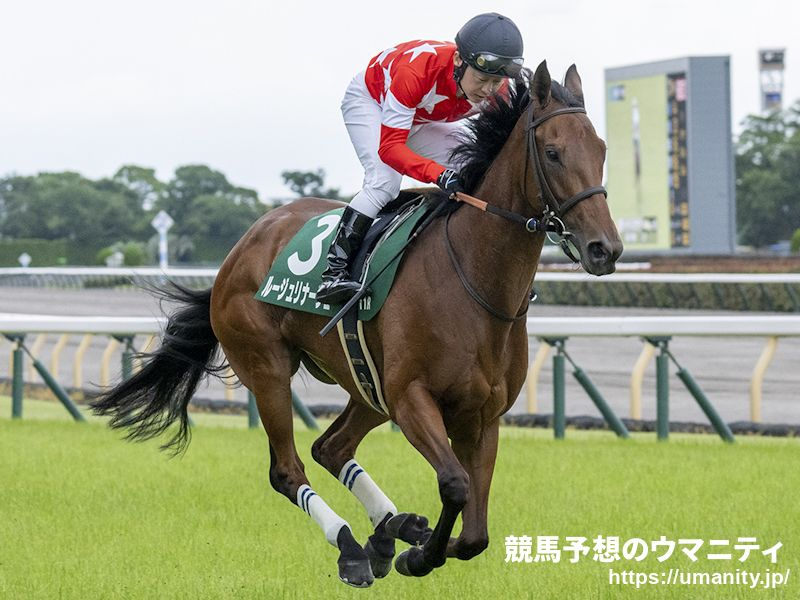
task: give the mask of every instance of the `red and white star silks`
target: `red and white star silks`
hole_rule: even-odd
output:
[[[452,122],[463,118],[476,109],[467,99],[456,97],[457,87],[453,77],[453,56],[457,48],[453,43],[424,40],[416,40],[397,45],[382,52],[372,59],[364,74],[364,81],[370,95],[381,107],[381,127],[378,153],[381,160],[398,172],[423,182],[434,182],[443,170],[443,166],[414,152],[406,143],[412,126],[430,122]]]

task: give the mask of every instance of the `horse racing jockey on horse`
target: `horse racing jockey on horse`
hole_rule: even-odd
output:
[[[373,220],[381,209],[398,195],[403,174],[425,183],[436,183],[449,195],[463,190],[457,170],[458,165],[452,164],[450,154],[459,141],[453,134],[464,129],[462,119],[476,113],[503,85],[506,78],[519,76],[522,66],[523,41],[519,30],[511,20],[495,12],[474,16],[458,32],[453,43],[418,40],[399,44],[383,51],[371,60],[367,69],[354,77],[346,91],[341,107],[348,133],[365,171],[363,187],[346,207],[327,255],[327,268],[316,296],[319,301],[334,304],[345,303],[359,288],[361,284],[350,279],[348,268]]]
[[[182,451],[190,439],[188,406],[202,376],[220,373],[219,349],[244,386],[252,392],[268,439],[270,485],[317,524],[330,545],[339,550],[338,577],[350,586],[366,587],[395,569],[404,576],[423,577],[452,559],[469,560],[489,547],[489,495],[498,449],[500,420],[516,400],[527,376],[529,343],[526,314],[546,232],[571,241],[585,272],[598,276],[612,273],[623,248],[602,185],[606,148],[586,114],[581,79],[574,64],[566,72],[563,85],[553,81],[544,60],[533,73],[525,71],[467,122],[469,135],[454,149],[460,177],[440,183],[459,201],[436,204],[454,209],[429,224],[402,256],[389,294],[373,319],[358,321],[384,394],[381,411],[364,397],[364,387],[354,376],[353,362],[344,350],[347,336],[319,335],[331,317],[257,300],[261,283],[301,229],[327,219],[325,235],[332,234],[344,204],[320,198],[302,198],[266,213],[245,233],[221,265],[211,290],[165,289],[163,294],[178,303],[168,319],[160,347],[150,355],[138,372],[91,403],[96,413],[111,416],[111,426],[127,429],[132,439],[150,439],[176,426],[166,447]],[[312,445],[311,457],[355,496],[372,522],[373,532],[363,546],[347,523],[312,486],[295,444],[291,381],[302,365],[318,380],[339,385],[350,395],[345,409]],[[364,437],[390,419],[435,471],[441,510],[432,529],[424,516],[397,508],[355,456]],[[394,59],[412,63],[435,55],[412,45]],[[431,82],[431,116],[437,119],[438,99],[439,81]],[[448,197],[434,187],[413,193],[440,202]],[[322,273],[322,237],[311,254]],[[465,66],[460,87],[473,94]],[[396,539],[411,545],[395,557]],[[480,52],[474,63],[488,65],[492,58]],[[427,176],[442,179],[436,166]]]

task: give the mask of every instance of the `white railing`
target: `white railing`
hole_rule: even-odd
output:
[[[536,274],[536,282],[575,282],[598,281],[613,283],[710,283],[733,284],[800,284],[800,274],[796,273],[646,273],[618,272],[598,278],[583,271],[567,272],[556,272],[541,270]],[[155,279],[160,278],[201,278],[213,280],[218,272],[217,268],[190,268],[176,267],[163,270],[156,267],[124,268],[94,267],[46,267],[28,268],[15,267],[11,268],[0,268],[0,285],[6,280],[27,278],[32,281],[43,281],[50,277],[52,281],[69,278],[118,278],[122,277]]]
[[[767,343],[753,370],[750,385],[751,421],[760,422],[762,396],[761,389],[764,375],[775,352],[779,338],[800,336],[800,316],[742,316],[600,317],[532,317],[527,320],[529,337],[538,338],[542,343],[529,371],[527,392],[528,412],[537,412],[536,388],[539,376],[551,347],[550,342],[559,338],[584,337],[628,337],[655,338],[663,336],[708,336],[732,338],[741,337],[767,337]],[[12,335],[58,333],[120,336],[143,335],[153,336],[161,332],[165,324],[165,318],[147,317],[97,317],[34,315],[0,313],[0,334]],[[655,346],[647,342],[631,374],[631,418],[641,418],[641,390],[644,371],[655,354]]]
[[[602,317],[547,317],[543,318],[531,317],[527,319],[529,334],[538,337],[633,336],[643,337],[671,335],[694,336],[734,336],[791,337],[800,336],[800,316],[785,316],[734,315],[730,316],[686,316]]]
[[[539,338],[542,343],[528,373],[527,388],[528,413],[537,413],[537,391],[539,376],[552,346],[547,340],[575,337],[625,337],[654,338],[678,336],[697,337],[767,337],[766,344],[754,367],[750,381],[750,417],[753,422],[761,422],[762,386],[765,373],[776,351],[778,339],[782,337],[800,337],[800,316],[763,316],[728,316],[567,317],[563,318],[527,318],[529,336]],[[641,420],[641,403],[644,372],[655,355],[656,346],[645,340],[642,351],[631,373],[630,388],[630,417]]]
[[[636,336],[640,337],[670,335],[699,336],[732,336],[791,337],[800,336],[800,316],[665,316],[597,317],[531,317],[527,319],[529,335],[537,337]],[[163,317],[133,317],[30,315],[14,313],[0,313],[0,333],[83,333],[106,334],[157,334],[166,321]]]
[[[166,318],[149,317],[67,316],[45,315],[34,315],[11,313],[0,313],[0,334],[33,334],[48,333],[126,335],[147,335],[159,333],[166,322]]]

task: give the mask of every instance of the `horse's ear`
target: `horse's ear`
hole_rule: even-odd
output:
[[[581,105],[584,106],[584,99],[582,89],[582,83],[575,64],[572,64],[566,72],[564,83],[564,87],[574,95],[579,100]]]
[[[531,87],[534,97],[542,107],[546,106],[549,102],[551,94],[551,78],[547,67],[546,60],[544,60],[539,65],[536,70],[531,83]]]

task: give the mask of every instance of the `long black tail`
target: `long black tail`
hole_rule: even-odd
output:
[[[110,427],[129,430],[126,438],[140,441],[159,436],[174,423],[179,421],[178,432],[161,447],[177,454],[185,450],[190,440],[188,405],[201,378],[207,374],[217,375],[224,366],[214,362],[218,341],[211,327],[210,316],[211,290],[195,291],[171,282],[170,287],[155,290],[163,299],[182,305],[169,317],[160,348],[145,356],[146,362],[140,371],[90,403],[94,413],[111,417]]]

